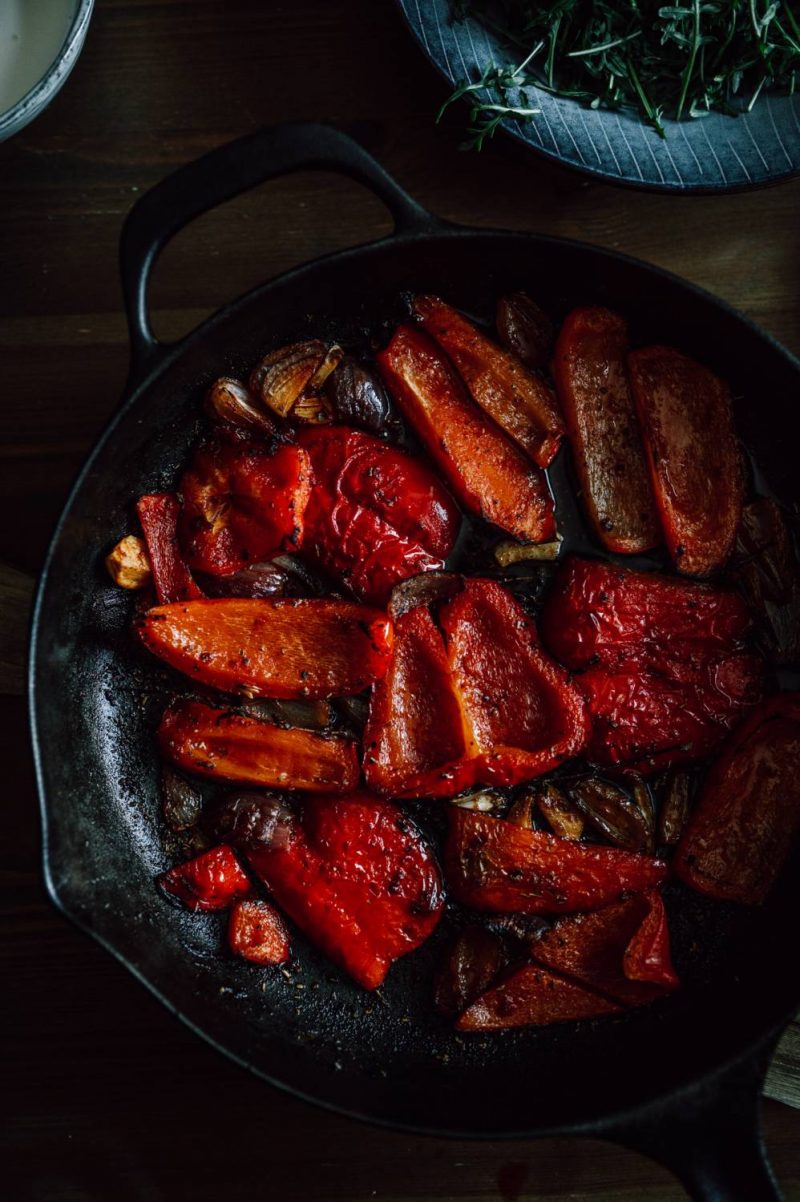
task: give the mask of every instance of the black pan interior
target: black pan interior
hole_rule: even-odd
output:
[[[197,432],[199,397],[215,375],[243,373],[266,349],[309,334],[358,343],[401,314],[403,290],[434,290],[474,314],[490,318],[497,295],[524,286],[559,319],[575,303],[609,303],[629,316],[633,343],[669,340],[734,382],[739,433],[773,492],[787,503],[800,501],[795,416],[800,390],[800,368],[784,351],[731,311],[662,272],[597,249],[537,237],[486,232],[455,231],[389,241],[313,264],[266,286],[226,309],[179,348],[132,396],[93,455],[70,502],[52,548],[34,631],[32,714],[47,832],[46,862],[51,893],[62,908],[114,952],[181,1017],[215,1044],[273,1082],[347,1112],[417,1129],[496,1135],[567,1127],[637,1105],[738,1054],[800,1001],[800,959],[795,954],[799,874],[789,872],[767,909],[756,914],[687,895],[674,896],[676,957],[687,986],[672,1000],[613,1019],[488,1036],[457,1035],[430,1007],[430,979],[445,931],[392,969],[386,985],[374,995],[362,992],[296,935],[296,962],[286,971],[266,972],[226,956],[218,916],[186,914],[172,907],[153,887],[153,876],[170,864],[159,819],[158,783],[152,731],[176,678],[138,653],[127,633],[132,603],[108,584],[101,556],[132,524],[132,502],[140,493],[169,487]]]

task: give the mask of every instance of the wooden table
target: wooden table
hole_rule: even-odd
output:
[[[122,221],[137,195],[178,164],[257,125],[285,119],[324,119],[356,130],[405,186],[432,210],[464,223],[535,230],[583,238],[654,261],[716,291],[799,352],[800,182],[751,195],[685,200],[623,191],[586,181],[498,142],[479,156],[458,153],[460,114],[438,129],[431,122],[444,88],[417,53],[389,0],[263,2],[257,0],[99,0],[84,54],[64,91],[41,120],[0,149],[0,341],[3,369],[0,414],[0,560],[19,570],[5,575],[0,645],[5,830],[0,851],[8,937],[3,941],[5,993],[14,1009],[3,1025],[4,1096],[11,1112],[0,1136],[5,1197],[21,1202],[210,1202],[456,1199],[674,1200],[685,1196],[668,1174],[639,1156],[597,1142],[553,1141],[491,1145],[421,1139],[357,1126],[270,1090],[221,1058],[172,1020],[119,966],[58,916],[45,899],[40,878],[37,818],[19,666],[27,578],[37,571],[70,480],[120,396],[127,368],[115,250]],[[199,220],[170,246],[158,268],[151,296],[161,337],[177,337],[226,300],[295,263],[381,235],[390,223],[380,204],[353,183],[310,173],[260,189]],[[766,1135],[788,1199],[800,1200],[800,1112],[773,1102],[766,1105]]]

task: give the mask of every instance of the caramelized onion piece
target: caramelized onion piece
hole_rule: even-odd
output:
[[[438,1012],[447,1018],[455,1018],[460,1014],[487,989],[507,962],[507,955],[501,939],[484,927],[475,924],[467,927],[458,934],[448,948],[435,978],[434,993],[434,1003]]]
[[[531,561],[551,561],[557,559],[561,545],[561,538],[552,541],[538,544],[522,543],[512,540],[506,540],[496,545],[494,549],[494,556],[500,566],[507,567],[520,562]]]
[[[328,346],[317,339],[287,345],[269,353],[254,367],[249,379],[250,388],[268,408],[281,417],[290,416],[295,405],[304,395],[320,389],[341,358],[343,353],[338,346]]]
[[[180,832],[188,830],[196,825],[201,814],[202,802],[202,795],[188,780],[170,766],[164,765],[161,770],[162,813],[165,821],[171,831]]]
[[[690,797],[690,777],[687,771],[674,767],[667,774],[660,807],[658,837],[660,845],[673,845],[679,842],[688,817]]]
[[[400,425],[386,390],[379,377],[362,363],[350,356],[344,356],[329,379],[328,390],[332,402],[336,420],[375,434],[395,436],[399,433]]]
[[[524,292],[520,291],[500,298],[497,304],[496,317],[496,327],[500,341],[527,366],[534,369],[546,367],[550,360],[555,338],[554,326],[547,314]]]
[[[205,404],[206,411],[214,418],[240,428],[270,436],[274,436],[277,432],[276,426],[268,412],[258,407],[253,396],[245,385],[233,378],[221,377],[214,382],[206,395]]]
[[[299,699],[258,699],[245,702],[238,707],[240,711],[267,722],[287,728],[298,728],[316,731],[328,730],[334,723],[334,711],[332,706],[327,700]]]
[[[585,821],[583,815],[553,782],[541,782],[536,785],[529,786],[531,801],[535,803],[538,810],[556,836],[573,841],[579,841],[584,833]]]
[[[208,576],[203,578],[203,590],[208,596],[225,597],[263,598],[287,595],[292,592],[292,580],[288,572],[272,561],[250,565],[229,576],[217,577]]]
[[[509,913],[507,914],[492,915],[490,921],[492,929],[518,943],[522,944],[525,950],[529,950],[542,936],[550,927],[548,920],[539,915],[520,913]]]
[[[464,580],[459,574],[442,571],[430,571],[422,573],[403,581],[394,587],[390,595],[388,606],[388,612],[393,621],[397,621],[404,614],[421,605],[430,605],[448,599],[462,590]]]
[[[501,813],[506,805],[506,797],[498,791],[488,788],[462,795],[451,800],[450,804],[463,809],[484,813]]]
[[[656,836],[656,811],[654,797],[648,784],[642,776],[634,772],[628,772],[625,779],[629,784],[633,802],[641,815],[643,826],[646,831],[647,837],[646,843],[642,849],[645,853],[651,855],[655,854]]]
[[[295,555],[285,554],[275,557],[271,562],[289,575],[289,582],[288,593],[293,596],[308,597],[327,596],[333,598],[341,597],[341,593],[330,587],[325,580],[302,559]]]
[[[333,420],[333,409],[330,402],[323,394],[309,393],[301,396],[292,408],[290,415],[291,420],[304,424],[317,425],[330,424]]]
[[[266,845],[272,847],[286,846],[290,839],[297,820],[281,794],[271,792],[238,791],[226,795],[216,801],[210,808],[203,823],[215,839],[241,849],[246,850]]]
[[[645,851],[652,842],[652,829],[639,804],[617,785],[598,777],[584,779],[570,788],[570,796],[592,826],[618,847],[635,852]]]
[[[152,581],[152,573],[144,539],[134,535],[127,535],[120,540],[105,559],[105,565],[114,583],[120,587],[129,590],[137,590],[145,588]]]
[[[356,734],[360,735],[366,724],[369,712],[369,702],[364,696],[356,695],[341,698],[337,700],[336,707],[346,722]]]

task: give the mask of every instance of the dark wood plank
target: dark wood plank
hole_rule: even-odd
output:
[[[173,167],[259,124],[288,119],[323,119],[356,129],[408,189],[433,210],[460,222],[558,233],[625,250],[684,274],[743,309],[796,351],[800,349],[800,307],[797,302],[800,181],[756,194],[687,200],[628,192],[583,180],[499,141],[480,156],[458,153],[461,115],[432,125],[445,88],[420,57],[389,0],[296,0],[291,4],[236,0],[99,0],[85,51],[66,88],[41,120],[0,149],[0,339],[4,401],[0,413],[0,560],[35,573],[70,481],[121,394],[127,355],[116,263],[120,224],[136,197]],[[635,1155],[596,1142],[544,1141],[538,1144],[469,1144],[419,1139],[360,1127],[268,1090],[209,1050],[168,1016],[112,960],[62,920],[45,900],[38,868],[38,828],[22,698],[0,696],[6,837],[0,855],[0,887],[8,932],[2,951],[14,1009],[3,1027],[4,1082],[12,1117],[2,1130],[4,1185],[15,1200],[134,1199],[248,1200],[477,1199],[675,1200],[685,1195],[664,1171]],[[174,241],[159,264],[152,292],[156,328],[165,339],[179,337],[225,300],[300,261],[386,233],[389,219],[379,203],[351,182],[311,173],[267,185],[201,219]],[[800,1113],[771,1102],[766,1108],[767,1137],[788,1198],[800,1199]],[[22,682],[17,651],[8,651],[9,630],[19,631],[25,584],[15,575],[1,596],[3,692],[16,694]]]

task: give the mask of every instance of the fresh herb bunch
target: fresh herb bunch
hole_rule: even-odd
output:
[[[501,36],[518,54],[518,65],[499,67],[492,62],[478,81],[461,80],[440,111],[437,121],[450,104],[465,95],[471,102],[468,146],[480,148],[507,116],[523,120],[536,113],[529,88],[533,86],[580,101],[593,108],[634,109],[664,137],[663,118],[703,117],[715,109],[732,115],[753,107],[764,88],[779,88],[793,92],[800,72],[800,4],[795,0],[679,0],[669,5],[649,0],[557,0],[553,3],[534,3],[529,0],[453,0],[452,17],[458,22],[472,16]]]

